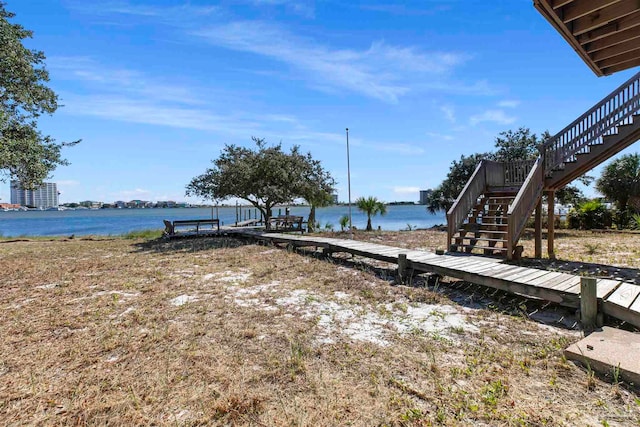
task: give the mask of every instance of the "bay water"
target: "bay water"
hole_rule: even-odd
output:
[[[169,208],[147,209],[111,209],[50,211],[0,212],[0,235],[6,237],[29,236],[107,235],[119,235],[134,231],[164,228],[162,220],[208,219],[218,217],[223,225],[230,225],[236,222],[236,206],[213,208]],[[385,216],[376,215],[373,219],[373,227],[385,230],[401,230],[411,228],[427,228],[447,222],[444,213],[434,215],[427,212],[424,205],[389,205]],[[339,205],[317,209],[316,217],[322,228],[326,227],[340,230],[339,218],[348,214],[348,206]],[[359,229],[364,229],[366,225],[366,215],[352,206],[352,224]],[[240,219],[260,217],[259,212],[255,208],[243,207],[240,210]],[[294,215],[308,216],[309,208],[302,206],[292,206],[289,212]],[[285,214],[285,207],[276,207],[273,211],[274,215]]]

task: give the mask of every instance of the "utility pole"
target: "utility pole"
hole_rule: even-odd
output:
[[[346,128],[347,155],[348,178],[348,204],[349,224],[350,238],[353,239],[352,214],[351,207],[351,198],[350,175],[350,167],[349,144],[349,128]]]

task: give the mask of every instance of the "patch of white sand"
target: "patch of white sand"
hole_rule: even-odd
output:
[[[175,306],[181,306],[188,303],[198,301],[198,298],[195,296],[185,295],[181,295],[171,300],[170,303]]]
[[[334,292],[334,296],[337,301],[329,300],[322,295],[302,289],[293,290],[276,299],[270,298],[266,300],[254,297],[266,291],[272,295],[277,289],[274,283],[246,288],[228,288],[233,294],[234,303],[242,307],[251,307],[269,311],[285,309],[284,317],[292,317],[294,314],[305,319],[315,319],[319,332],[317,339],[319,343],[334,343],[339,336],[343,335],[353,340],[368,342],[382,346],[390,345],[389,338],[395,333],[405,334],[419,331],[456,341],[461,337],[460,333],[477,333],[480,329],[466,321],[465,308],[445,305],[417,304],[408,305],[386,304],[377,307],[347,303],[353,295],[343,292]]]
[[[210,273],[203,276],[203,280],[208,281],[213,279],[218,282],[241,283],[247,281],[252,274],[248,272],[228,271],[224,271],[222,272],[214,273]]]

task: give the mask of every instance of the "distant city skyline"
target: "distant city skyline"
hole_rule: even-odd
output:
[[[60,141],[83,140],[81,144],[63,150],[71,165],[58,168],[48,180],[57,182],[61,201],[171,200],[201,204],[202,200],[185,197],[185,186],[195,176],[204,172],[226,143],[251,147],[251,135],[311,152],[337,180],[338,200],[347,200],[346,127],[350,130],[352,201],[361,196],[375,196],[384,201],[418,200],[419,191],[435,187],[444,179],[452,161],[470,153],[490,151],[499,132],[524,126],[536,133],[559,131],[638,70],[631,70],[598,79],[556,31],[535,10],[530,0],[491,2],[455,1],[392,1],[366,3],[300,0],[227,2],[126,0],[115,2],[87,2],[79,0],[43,0],[36,2],[7,0],[6,9],[17,14],[13,21],[35,32],[27,47],[44,51],[51,76],[50,86],[59,94],[62,106],[53,117],[42,117],[39,129]],[[10,199],[9,186],[0,185],[0,202]],[[636,143],[619,155],[639,151]],[[590,187],[586,195],[596,195]]]

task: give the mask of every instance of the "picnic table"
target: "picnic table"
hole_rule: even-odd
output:
[[[165,227],[164,234],[169,237],[173,237],[181,235],[205,235],[212,234],[212,232],[220,232],[220,223],[219,219],[192,219],[190,220],[175,220],[173,221],[163,220]],[[184,229],[188,230],[180,231],[176,229]]]
[[[269,222],[271,231],[286,232],[284,231],[299,232],[304,233],[304,219],[302,216],[286,215],[279,215],[281,216],[272,217]]]

